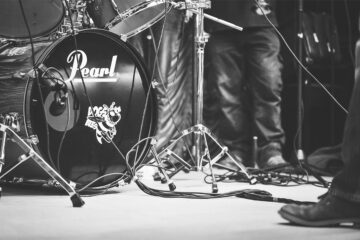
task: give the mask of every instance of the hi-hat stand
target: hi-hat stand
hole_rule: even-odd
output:
[[[195,72],[195,91],[193,100],[195,105],[194,120],[195,125],[181,132],[181,136],[176,139],[162,151],[155,155],[155,159],[172,156],[177,161],[179,161],[182,169],[187,169],[191,166],[170,150],[178,143],[178,141],[190,134],[194,134],[194,141],[192,150],[192,154],[195,158],[195,170],[199,171],[209,168],[212,179],[212,190],[215,194],[218,190],[213,170],[213,166],[214,164],[225,169],[229,169],[227,167],[216,163],[224,157],[226,157],[238,167],[246,176],[251,184],[255,183],[256,179],[250,176],[247,172],[246,168],[240,163],[235,160],[228,151],[228,148],[222,145],[218,141],[208,128],[203,125],[203,96],[204,74],[204,53],[206,42],[208,41],[209,35],[204,30],[204,19],[205,17],[213,21],[215,21],[241,31],[242,28],[233,24],[204,13],[204,10],[210,8],[211,4],[210,0],[199,0],[195,1],[175,2],[169,1],[177,9],[190,11],[195,14],[195,37],[194,35],[195,49],[196,53],[194,58]],[[213,158],[210,153],[207,139],[211,139],[221,151]],[[165,176],[165,180],[171,178],[174,174],[169,176]],[[236,171],[238,169],[230,169]],[[169,189],[173,191],[173,187]]]
[[[80,196],[68,182],[57,172],[30,146],[18,135],[8,126],[17,126],[14,128],[19,129],[19,123],[14,124],[13,120],[14,118],[10,115],[6,114],[4,124],[0,122],[0,132],[2,132],[1,144],[0,153],[0,174],[2,170],[2,167],[5,163],[5,157],[6,141],[10,139],[18,145],[25,153],[18,158],[19,162],[17,163],[4,173],[0,176],[0,180],[2,179],[13,170],[22,163],[31,158],[52,178],[69,194],[71,200],[74,207],[81,207],[85,203]],[[1,187],[0,189],[0,195],[1,193]]]

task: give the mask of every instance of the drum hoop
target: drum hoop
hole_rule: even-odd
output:
[[[105,25],[105,29],[111,30],[111,28],[123,21],[142,12],[150,7],[154,7],[161,4],[162,4],[167,2],[164,0],[151,0],[153,1],[148,1],[140,3],[124,11],[116,16],[115,17],[115,18]],[[146,23],[139,27],[125,34],[120,34],[127,37],[129,37],[128,38],[133,36],[158,22],[164,15],[168,13],[171,9],[172,8],[168,7],[163,11],[152,19],[150,22]]]

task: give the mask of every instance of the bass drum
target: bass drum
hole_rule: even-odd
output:
[[[149,87],[149,79],[148,74],[141,58],[131,46],[118,39],[117,35],[104,30],[82,30],[76,36],[76,44],[73,36],[66,36],[53,43],[41,56],[37,62],[40,77],[39,81],[30,80],[27,85],[25,93],[25,128],[28,136],[37,136],[38,144],[34,147],[64,178],[76,183],[76,189],[88,184],[95,188],[106,187],[122,179],[129,180],[129,166],[136,167],[143,162],[147,155],[149,148],[149,141],[144,141],[137,150],[136,154],[130,154],[130,161],[128,166],[124,158],[129,151],[139,140],[153,135],[156,119],[155,103],[152,88]],[[16,173],[24,177],[26,173]]]
[[[65,9],[61,0],[24,0],[20,1],[8,0],[0,0],[0,36],[13,39],[18,39],[29,38],[29,30],[32,38],[44,36],[56,30],[63,20],[65,13]],[[24,12],[27,22],[27,26],[25,23],[23,13]],[[27,27],[28,24],[29,29]]]

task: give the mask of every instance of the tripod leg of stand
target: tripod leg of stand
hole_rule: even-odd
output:
[[[215,177],[213,171],[213,167],[211,163],[210,164],[211,157],[209,151],[209,149],[206,137],[207,136],[203,135],[204,138],[205,150],[206,148],[205,153],[209,160],[209,166],[210,172],[212,179],[212,191],[213,193],[217,193],[218,192],[218,188]]]
[[[5,162],[5,147],[7,135],[8,134],[4,131],[2,135],[2,137],[0,149],[0,173],[2,172],[2,168]],[[0,186],[0,198],[2,195],[2,189]],[[0,178],[1,180],[1,176]]]
[[[0,173],[1,173],[3,165],[4,165],[5,161],[5,146],[7,135],[7,134],[8,133],[4,132],[3,131],[1,144],[0,151]]]
[[[172,180],[171,180],[166,172],[166,171],[161,163],[161,162],[156,151],[155,146],[156,142],[153,140],[152,139],[151,146],[150,150],[154,156],[154,158],[157,163],[162,174],[165,178],[167,183],[168,183],[169,189],[170,191],[174,191],[176,188],[176,187]]]
[[[324,187],[327,188],[329,187],[329,183],[325,180],[324,180],[320,174],[314,172],[309,165],[305,162],[300,162],[300,167],[306,170],[308,173],[309,174],[316,178],[321,184],[323,184]]]
[[[64,190],[66,190],[69,195],[73,205],[73,207],[80,207],[84,205],[84,201],[82,200],[80,196],[68,182],[48,164],[41,156],[37,153],[22,139],[11,129],[7,126],[2,124],[0,124],[0,131],[3,132],[3,136],[7,134],[12,139],[13,139],[16,144],[26,153],[24,158],[29,159],[27,158],[32,158],[48,175],[58,182]]]
[[[245,174],[248,179],[250,184],[255,184],[257,181],[257,179],[252,176],[250,176],[246,169],[246,167],[242,165],[242,164],[238,162],[229,154],[227,150],[228,150],[227,147],[222,146],[213,135],[210,131],[210,130],[203,126],[201,126],[206,135],[210,137],[219,148],[222,149],[222,154],[226,154],[229,159]],[[209,159],[209,165],[213,165],[214,164],[222,158],[220,157],[215,157],[213,160]]]
[[[185,166],[181,165],[183,166],[181,166],[171,173],[169,174],[168,175],[170,179],[177,174],[182,170],[185,169]]]
[[[187,169],[188,170],[192,169],[191,168],[191,165],[185,161],[178,155],[171,150],[169,149],[167,149],[166,152],[167,155],[171,156],[176,159],[176,160],[182,164],[183,168]]]

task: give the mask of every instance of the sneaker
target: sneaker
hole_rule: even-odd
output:
[[[287,165],[287,163],[283,158],[281,155],[276,155],[271,157],[267,160],[263,162],[258,161],[258,167],[261,169],[269,168],[273,168]]]
[[[260,148],[258,153],[257,164],[260,169],[278,167],[282,165],[286,165],[288,163],[282,158],[281,144],[274,142],[272,142]]]
[[[318,203],[309,205],[303,205],[289,204],[282,207],[279,211],[280,216],[292,223],[299,225],[306,226],[317,227],[334,226],[349,223],[356,227],[360,227],[360,203],[351,202],[328,194],[321,200]]]

